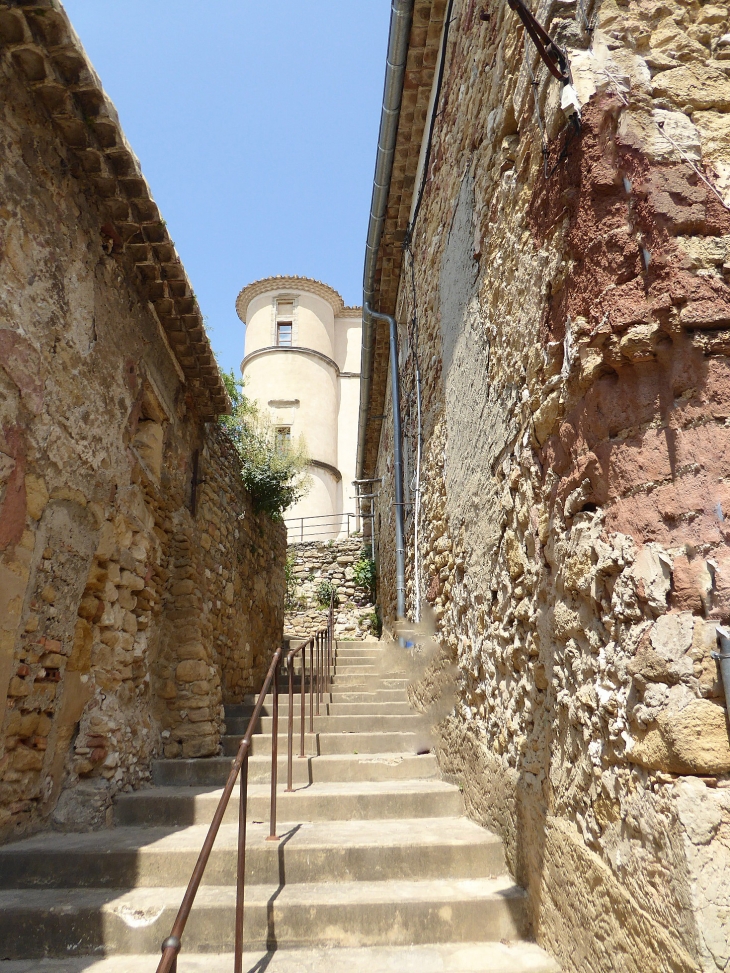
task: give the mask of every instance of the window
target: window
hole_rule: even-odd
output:
[[[284,347],[292,347],[292,321],[277,321],[277,345]]]
[[[276,304],[276,345],[283,347],[292,347],[293,341],[294,301],[290,299],[277,299]]]
[[[275,447],[277,452],[284,452],[289,449],[291,442],[291,426],[278,426],[275,430]]]

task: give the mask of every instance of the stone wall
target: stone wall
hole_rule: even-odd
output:
[[[58,79],[51,104],[66,111],[60,127],[27,79],[29,70],[40,86],[44,56],[33,38],[25,39],[23,15],[0,4],[0,199],[0,806],[0,838],[47,826],[82,828],[104,824],[115,792],[147,782],[154,756],[217,753],[223,703],[256,686],[268,654],[280,639],[283,616],[284,528],[252,513],[224,436],[201,404],[208,400],[194,375],[209,346],[203,335],[196,338],[199,357],[174,354],[146,288],[159,255],[145,239],[162,240],[159,216],[123,196],[114,197],[116,179],[102,180],[88,149],[83,156],[94,174],[87,175],[78,155],[105,98],[74,42],[65,64],[89,105],[81,133],[71,126],[69,94]],[[173,248],[163,239],[159,246],[168,267],[159,300],[191,302],[189,283]],[[116,145],[118,170],[131,177],[120,192],[146,195],[146,183],[124,167],[131,157],[111,114],[107,115],[104,147]],[[69,32],[57,3],[37,27],[50,32],[57,53]],[[112,204],[127,229],[140,235],[133,247],[107,221]],[[148,274],[134,268],[142,248],[149,254]],[[74,133],[72,149],[61,133]]]
[[[361,558],[370,556],[370,546],[364,546],[362,537],[351,537],[334,541],[308,542],[288,545],[288,556],[293,583],[284,624],[286,634],[293,640],[307,637],[326,625],[328,609],[322,606],[318,590],[323,583],[332,585],[336,591],[335,635],[339,639],[361,640],[373,636],[377,629],[376,609],[369,589],[355,585],[353,566]]]
[[[259,691],[274,651],[282,642],[284,596],[285,528],[264,514],[254,514],[252,502],[240,478],[236,450],[224,429],[210,423],[198,461],[198,491],[194,517],[181,516],[173,528],[165,600],[165,621],[155,695],[160,718],[164,756],[205,757],[217,753],[222,729],[223,704],[243,702],[244,694]]]
[[[441,766],[461,779],[470,814],[505,837],[511,868],[528,889],[536,937],[575,973],[712,970],[729,968],[730,917],[724,875],[730,865],[730,750],[723,694],[714,660],[715,626],[730,619],[730,554],[728,547],[730,416],[730,87],[727,6],[687,0],[533,4],[536,14],[568,49],[582,116],[579,132],[560,110],[561,86],[550,78],[508,5],[456,0],[428,176],[418,221],[406,261],[397,301],[404,422],[411,471],[416,438],[415,353],[423,376],[423,459],[420,582],[436,617],[443,653],[413,694],[426,707],[438,683],[438,669],[457,665],[457,705],[440,727]],[[376,473],[383,478],[378,514],[384,614],[393,617],[392,455],[389,414],[381,438]],[[409,607],[413,604],[413,522],[407,506]]]

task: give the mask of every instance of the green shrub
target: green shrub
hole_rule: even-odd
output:
[[[330,581],[324,580],[317,585],[316,592],[316,597],[317,603],[320,608],[329,608],[331,598],[335,591],[333,584]]]
[[[375,595],[376,577],[376,570],[375,563],[370,554],[370,548],[365,548],[361,554],[360,558],[353,564],[353,576],[356,586],[366,589],[372,599]]]
[[[370,620],[371,624],[371,631],[376,637],[380,638],[382,631],[382,623],[377,610],[374,610],[364,617]]]
[[[243,382],[236,380],[232,371],[222,375],[233,406],[232,416],[221,416],[220,422],[227,430],[237,449],[241,462],[242,479],[251,496],[256,511],[264,511],[274,519],[282,519],[282,514],[306,493],[310,484],[306,471],[309,461],[303,436],[296,445],[278,441],[269,417],[260,411],[257,403],[247,398],[243,391]]]
[[[293,550],[287,552],[285,564],[285,610],[294,610],[297,606],[297,600],[296,596],[297,582],[294,572],[294,568],[296,561],[296,552]]]

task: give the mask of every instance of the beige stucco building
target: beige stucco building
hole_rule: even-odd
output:
[[[311,486],[306,496],[287,512],[291,541],[335,537],[348,531],[348,513],[355,514],[354,490],[360,375],[361,331],[361,307],[346,307],[340,294],[325,283],[302,277],[275,276],[251,283],[240,292],[236,305],[237,313],[246,326],[244,357],[241,365],[248,395],[269,410],[278,437],[294,441],[303,434],[310,459]],[[355,521],[349,517],[349,529],[354,530]],[[296,526],[292,522],[295,518],[305,518]]]

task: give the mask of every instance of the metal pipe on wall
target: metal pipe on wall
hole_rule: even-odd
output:
[[[718,664],[725,694],[727,712],[730,719],[730,629],[717,625],[716,632],[720,649],[720,653],[712,653],[712,657]]]
[[[371,206],[368,228],[363,283],[363,312],[360,399],[358,426],[357,479],[365,477],[365,436],[367,430],[375,331],[372,318],[365,309],[373,301],[377,258],[385,218],[393,164],[413,9],[415,0],[392,0],[386,72]]]
[[[403,520],[402,439],[397,350],[397,336],[394,317],[371,310],[374,294],[377,257],[385,219],[393,165],[414,4],[414,0],[392,0],[386,71],[370,214],[368,228],[363,283],[363,312],[360,399],[358,426],[357,479],[365,477],[365,448],[372,375],[375,333],[374,320],[384,320],[389,322],[394,426],[396,553],[397,615],[402,619],[405,615],[405,572]]]
[[[393,316],[373,311],[366,302],[363,309],[371,318],[388,322],[389,328],[392,404],[393,408],[393,437],[395,496],[395,536],[397,615],[398,619],[405,619],[405,555],[404,530],[403,465],[402,432],[400,401],[400,388],[398,362],[397,331],[396,321]]]

